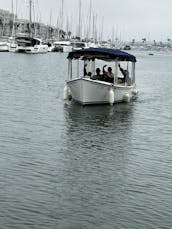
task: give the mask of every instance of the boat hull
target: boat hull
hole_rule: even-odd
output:
[[[48,46],[46,45],[36,45],[33,47],[26,48],[25,52],[28,53],[34,54],[41,53],[47,53],[48,51]]]
[[[54,52],[61,52],[68,53],[72,51],[72,46],[55,46],[57,47],[53,47],[51,51]]]
[[[9,50],[9,43],[5,42],[1,43],[0,41],[0,52],[8,52]]]
[[[89,104],[103,104],[123,102],[128,102],[133,99],[135,98],[137,93],[134,85],[130,86],[120,85],[114,85],[114,84],[102,81],[88,79],[86,78],[82,78],[80,79],[76,79],[68,81],[67,82],[67,86],[70,92],[72,99],[84,105]]]

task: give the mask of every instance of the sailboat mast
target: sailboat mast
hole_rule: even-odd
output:
[[[17,12],[18,8],[18,0],[16,0],[16,3],[14,7],[13,1],[14,0],[12,0],[12,4],[13,12],[12,10],[13,18],[13,22],[12,33],[11,34],[12,38],[15,38],[16,34],[16,18],[17,14],[18,10]]]
[[[61,29],[63,32],[63,20],[64,14],[63,16],[64,12],[64,0],[62,0],[61,5]]]
[[[32,0],[29,0],[29,36],[32,36],[31,23],[32,25]]]
[[[31,10],[32,6],[32,0],[30,0],[29,3],[29,21],[31,24],[32,20],[32,14]]]
[[[78,36],[81,40],[81,0],[79,0],[79,19],[78,32]]]
[[[13,0],[11,2],[12,14],[14,13]]]
[[[64,0],[61,0],[61,4],[59,8],[59,14],[57,19],[57,23],[58,35],[58,40],[62,39],[63,35],[63,19],[64,15],[63,17],[64,11],[63,7],[64,9]]]
[[[90,28],[91,30],[91,24],[92,10],[92,0],[90,0],[89,13],[89,19],[88,28],[88,32],[87,39],[90,40],[91,32]]]
[[[101,30],[101,37],[100,35],[101,38],[100,39],[101,44],[103,40],[103,36],[104,24],[104,17],[102,17]]]
[[[13,38],[13,32],[14,34],[13,30],[14,32],[14,16],[15,18],[14,13],[13,0],[11,0],[11,10],[13,17],[13,22],[12,26],[13,24],[12,31],[11,32]]]

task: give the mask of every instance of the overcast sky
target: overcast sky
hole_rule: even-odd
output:
[[[140,40],[145,37],[148,40],[166,41],[168,38],[172,38],[172,0],[98,0],[92,0],[91,13],[91,18],[94,16],[97,31],[99,34],[103,30],[103,39],[112,38],[112,36],[118,37],[118,39],[131,41],[133,39]],[[47,24],[57,25],[60,21],[59,17],[62,0],[34,0],[35,15],[35,19]],[[64,2],[63,13],[63,28],[66,28],[67,20],[71,31],[74,33],[77,31],[79,22],[79,0],[63,0]],[[81,0],[81,16],[82,33],[84,33],[90,22],[89,20],[90,16],[90,0]],[[18,0],[17,9],[18,18],[27,18],[28,4],[29,0]],[[12,0],[0,0],[0,9],[12,10]],[[13,0],[14,6],[17,0]],[[93,24],[92,19],[90,24]]]

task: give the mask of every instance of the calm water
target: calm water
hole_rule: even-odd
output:
[[[130,229],[138,228],[142,229],[167,229],[172,228],[172,147],[171,139],[172,133],[172,97],[171,93],[172,83],[172,53],[156,53],[153,57],[144,52],[136,53],[138,62],[136,67],[137,85],[139,92],[139,97],[136,101],[129,104],[119,104],[115,106],[92,106],[84,107],[74,104],[64,104],[63,97],[64,82],[67,75],[67,63],[65,54],[51,53],[43,55],[30,55],[6,53],[0,53],[0,173],[0,228],[31,229]]]

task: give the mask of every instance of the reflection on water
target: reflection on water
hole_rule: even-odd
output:
[[[99,127],[109,127],[115,130],[119,130],[116,128],[132,124],[133,103],[123,103],[117,104],[114,106],[105,105],[101,106],[83,106],[79,105],[76,103],[72,103],[65,106],[65,112],[66,110],[65,116],[67,123],[72,129],[72,125],[75,128],[84,126],[85,127],[89,127],[90,125],[90,129],[93,129]]]
[[[93,174],[97,172],[101,174],[106,177],[105,173],[109,172],[112,176],[116,176],[120,170],[121,173],[125,172],[126,163],[129,151],[132,146],[132,142],[130,136],[132,133],[133,111],[134,107],[134,103],[126,104],[116,104],[116,106],[110,106],[106,105],[102,106],[81,106],[75,103],[70,103],[72,104],[65,105],[66,134],[65,145],[65,157],[69,159],[67,166],[73,172],[76,168],[80,168],[80,173],[76,174],[80,176],[88,176],[84,173],[92,170]],[[94,178],[96,183],[96,177],[92,177]],[[96,170],[99,166],[99,171]],[[105,181],[103,179],[100,183]]]
[[[113,228],[116,222],[120,221],[120,214],[123,210],[122,206],[126,204],[127,200],[125,194],[125,187],[127,183],[128,153],[130,146],[130,136],[133,119],[133,115],[134,103],[126,104],[118,104],[115,106],[110,106],[106,105],[102,106],[81,106],[75,103],[72,103],[64,106],[66,133],[63,151],[63,166],[62,171],[63,177],[61,185],[63,194],[63,205],[69,210],[63,214],[67,221],[64,224],[64,228],[70,228],[71,224],[77,228],[82,228],[84,221],[88,228],[93,228],[94,223],[96,228],[105,228],[108,224],[108,228]]]
[[[114,106],[110,106],[106,105],[102,106],[81,106],[74,103],[70,103],[72,104],[65,106],[65,111],[66,125],[68,134],[69,142],[71,142],[72,138],[77,139],[78,142],[83,140],[82,144],[87,144],[88,147],[92,147],[92,150],[94,150],[93,146],[96,144],[97,145],[104,150],[105,145],[108,145],[112,147],[116,148],[116,145],[123,147],[129,140],[130,132],[131,132],[130,128],[132,124],[133,114],[133,109],[134,103],[126,104],[117,104]]]

